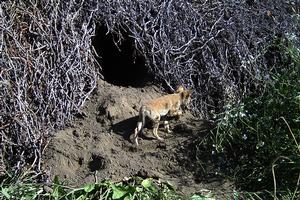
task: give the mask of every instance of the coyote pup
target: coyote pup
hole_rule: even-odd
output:
[[[156,138],[161,141],[164,140],[157,134],[158,130],[159,124],[161,117],[166,116],[175,117],[179,118],[183,114],[182,109],[187,109],[190,101],[191,91],[187,90],[182,86],[179,86],[175,93],[166,95],[153,100],[149,102],[145,105],[142,105],[139,112],[139,119],[137,125],[135,129],[135,142],[138,147],[138,135],[142,132],[145,125],[145,117],[149,118],[153,125],[153,133]],[[164,127],[167,132],[170,133],[169,125],[167,120],[164,120]]]

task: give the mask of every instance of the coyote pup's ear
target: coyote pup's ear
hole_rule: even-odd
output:
[[[191,94],[191,91],[189,90],[187,90],[181,93],[183,95],[181,95],[183,99],[187,99],[190,98]]]
[[[184,91],[185,90],[183,86],[182,85],[178,86],[178,87],[176,91],[176,93],[180,93]]]

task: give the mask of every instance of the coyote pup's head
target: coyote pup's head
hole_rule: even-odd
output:
[[[181,105],[183,109],[189,109],[189,106],[191,98],[191,91],[186,89],[181,85],[177,88],[176,93],[179,93],[180,95],[181,100],[182,104],[183,105]]]
[[[178,87],[176,91],[176,93],[179,93],[184,91],[186,89],[181,85],[179,86]]]

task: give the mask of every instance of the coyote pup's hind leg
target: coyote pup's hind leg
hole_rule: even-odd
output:
[[[158,131],[160,119],[160,115],[158,114],[153,120],[153,134],[158,140],[163,141],[163,137],[162,139],[158,134]]]
[[[136,128],[135,127],[134,139],[135,137],[135,142],[137,146],[139,145],[138,142],[139,135],[143,133],[143,129],[144,125],[143,122],[139,121]]]
[[[141,133],[141,128],[140,130],[137,126],[137,128],[135,128],[134,139],[135,137],[135,142],[137,146],[139,145],[138,142],[138,135],[140,131]]]
[[[135,137],[135,142],[137,146],[139,145],[138,142],[138,135],[141,134],[145,125],[145,117],[147,114],[145,105],[144,107],[143,105],[140,109],[139,115],[139,119],[137,125],[136,129],[135,127],[134,139]]]

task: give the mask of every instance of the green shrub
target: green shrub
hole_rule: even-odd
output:
[[[144,179],[137,177],[131,178],[125,181],[119,182],[115,182],[104,180],[98,183],[91,183],[87,184],[82,187],[75,188],[68,186],[64,183],[59,181],[58,177],[54,177],[53,183],[49,184],[35,184],[28,180],[24,182],[15,177],[10,177],[4,180],[0,186],[0,199],[7,199],[36,200],[40,199],[57,200],[91,200],[93,199],[106,200],[180,200],[186,199],[187,200],[210,200],[212,195],[210,194],[206,196],[198,195],[194,195],[191,197],[184,197],[176,193],[173,187],[168,182],[162,182],[149,178]]]
[[[271,49],[272,53],[280,53],[282,59],[277,64],[276,70],[269,79],[269,83],[266,88],[265,93],[261,94],[255,94],[243,100],[241,104],[235,108],[228,106],[226,111],[216,127],[207,138],[198,145],[198,155],[208,151],[212,152],[214,162],[222,174],[233,178],[237,184],[244,190],[251,191],[260,191],[265,190],[272,191],[270,196],[289,194],[296,195],[299,186],[300,158],[300,147],[298,142],[300,142],[300,57],[299,50],[294,47],[292,43],[282,39],[276,39],[271,45],[267,47],[267,51]]]

